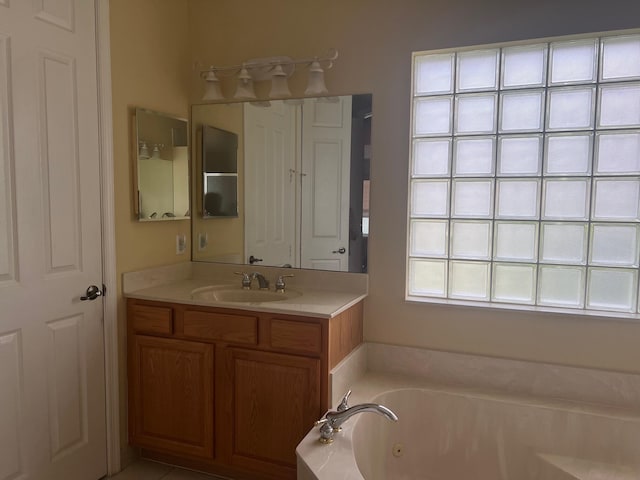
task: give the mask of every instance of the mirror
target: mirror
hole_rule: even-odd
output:
[[[159,221],[189,219],[190,215],[189,202],[189,168],[188,121],[146,109],[136,108],[134,114],[135,133],[132,148],[133,153],[132,157],[135,161],[134,170],[134,211],[139,221]]]
[[[222,104],[193,105],[191,114],[192,136],[192,204],[195,210],[192,219],[192,260],[230,263],[284,266],[365,273],[367,269],[367,251],[369,212],[369,171],[372,110],[372,95],[363,95]],[[234,197],[237,201],[233,216],[217,214],[225,203],[232,206]],[[209,149],[213,135],[217,147]],[[213,164],[224,165],[212,169]]]

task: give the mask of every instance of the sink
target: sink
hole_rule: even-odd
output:
[[[302,293],[292,290],[287,290],[281,293],[268,290],[245,290],[239,287],[225,286],[209,286],[194,290],[190,293],[193,299],[235,303],[258,303],[282,301],[298,297]]]

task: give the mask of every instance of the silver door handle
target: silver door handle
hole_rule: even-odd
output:
[[[346,251],[347,250],[343,247],[342,247],[337,250],[332,251],[332,253],[336,254],[336,253],[340,254],[344,254]]]
[[[102,291],[98,286],[94,285],[92,285],[87,288],[85,296],[81,296],[80,299],[81,301],[94,300],[100,296],[104,295],[106,288],[105,290],[104,284]]]

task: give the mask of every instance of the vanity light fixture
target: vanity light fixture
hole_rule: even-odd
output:
[[[314,61],[311,65],[309,69],[309,76],[308,85],[305,91],[305,95],[314,96],[325,95],[329,93],[326,87],[324,80],[324,71],[320,65],[319,61]]]
[[[206,84],[205,89],[205,93],[202,100],[208,101],[212,101],[223,100],[224,97],[221,91],[219,78],[216,75],[214,71],[208,71],[204,77]]]
[[[253,78],[249,73],[246,67],[243,66],[240,71],[238,75],[238,83],[234,98],[240,100],[253,100],[257,98],[254,91],[253,84]]]
[[[271,86],[269,98],[287,98],[291,96],[288,83],[288,78],[295,74],[297,69],[308,69],[308,83],[304,92],[305,96],[321,96],[329,93],[324,80],[324,70],[332,67],[334,62],[338,57],[338,51],[331,48],[325,56],[308,58],[294,59],[290,57],[271,57],[248,60],[239,65],[225,66],[212,66],[202,69],[200,64],[196,64],[202,79],[206,82],[203,101],[219,101],[225,99],[220,86],[222,77],[235,77],[237,81],[236,91],[232,98],[239,100],[256,100],[256,96],[253,86],[255,82],[271,81]]]
[[[272,74],[270,97],[273,98],[279,98],[290,97],[291,93],[289,89],[287,78],[288,77],[287,73],[283,70],[282,65],[277,65],[273,70]]]

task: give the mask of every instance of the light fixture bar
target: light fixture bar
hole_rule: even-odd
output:
[[[264,68],[273,69],[280,65],[283,68],[290,65],[294,66],[303,65],[309,67],[315,62],[319,62],[321,64],[325,64],[325,68],[328,69],[332,67],[334,62],[338,57],[338,50],[331,48],[325,56],[308,58],[292,59],[288,57],[273,57],[258,59],[252,59],[237,65],[223,66],[210,66],[199,71],[201,77],[205,78],[208,72],[213,72],[222,76],[232,76],[238,74],[244,67],[249,71],[259,68],[264,69]],[[199,69],[200,64],[197,64]]]
[[[205,82],[204,101],[216,101],[225,99],[220,88],[220,77],[236,77],[237,85],[233,98],[240,100],[255,100],[256,96],[253,87],[253,82],[271,80],[270,98],[286,98],[291,96],[288,84],[288,78],[293,75],[298,67],[307,68],[309,72],[308,84],[304,94],[314,96],[325,95],[329,93],[324,83],[324,70],[332,67],[334,62],[338,57],[337,49],[330,49],[325,56],[318,57],[294,59],[289,57],[273,57],[250,59],[238,65],[222,66],[212,66],[202,69],[200,64],[196,64],[200,75]]]

